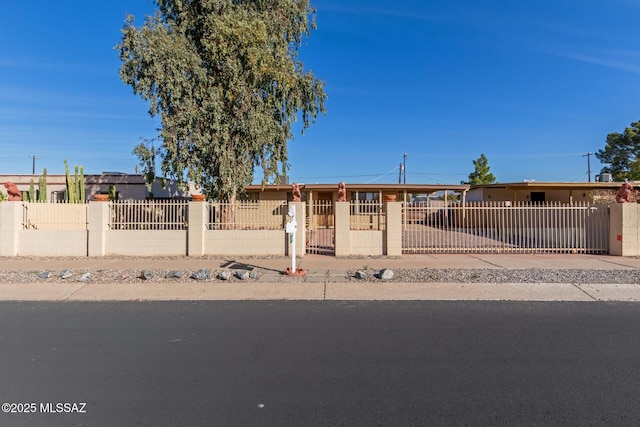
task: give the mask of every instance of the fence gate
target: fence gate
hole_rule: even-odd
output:
[[[574,253],[605,254],[609,252],[609,210],[607,205],[593,205],[586,203],[563,204],[559,203],[511,203],[507,202],[489,203],[482,202],[447,206],[435,206],[427,204],[406,204],[403,208],[403,253]]]
[[[332,200],[314,200],[310,203],[307,203],[306,227],[307,231],[306,242],[306,254],[317,254],[335,256],[334,223],[334,206]]]

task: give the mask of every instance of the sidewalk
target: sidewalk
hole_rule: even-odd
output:
[[[0,283],[0,301],[108,301],[233,300],[478,300],[499,301],[503,300],[524,301],[640,301],[640,285],[632,284],[526,283],[438,283],[353,282],[345,281],[346,271],[367,268],[374,270],[434,268],[441,269],[506,269],[513,270],[534,268],[595,270],[608,269],[640,270],[640,259],[598,255],[566,255],[544,254],[528,255],[464,254],[406,255],[399,258],[352,258],[348,259],[310,255],[298,260],[298,265],[309,273],[303,278],[286,277],[279,274],[286,268],[291,266],[291,260],[286,258],[191,258],[187,257],[137,258],[0,258],[0,271],[39,271],[71,269],[75,271],[122,270],[172,270],[193,271],[203,268],[212,270],[246,268],[258,269],[262,274],[258,282],[193,282],[159,283],[139,281],[135,283],[99,283],[98,279],[85,283],[77,282],[49,283],[42,281],[35,283]]]

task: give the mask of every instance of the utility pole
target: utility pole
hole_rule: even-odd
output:
[[[583,157],[587,157],[588,161],[588,182],[591,182],[590,162],[590,156],[594,154],[590,152],[589,152],[581,156]]]
[[[399,178],[398,183],[401,184],[402,184],[402,177],[403,169],[403,165],[404,164],[400,163],[399,168]]]
[[[406,152],[403,156],[403,168],[404,184],[406,184],[406,163],[407,155]]]
[[[41,159],[39,158],[34,155],[32,156],[26,156],[32,159],[32,175],[35,175],[35,165],[36,159]]]

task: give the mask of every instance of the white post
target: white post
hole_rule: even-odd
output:
[[[292,204],[289,207],[288,215],[291,219],[286,225],[286,232],[290,237],[290,245],[292,257],[292,261],[291,274],[296,274],[296,265],[295,261],[296,253],[296,239],[295,237],[297,229],[296,212],[296,206]]]
[[[291,233],[292,255],[292,260],[291,271],[294,272],[296,271],[296,233],[294,232],[295,233]]]

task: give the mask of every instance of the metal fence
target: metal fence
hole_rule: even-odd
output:
[[[108,228],[112,230],[187,230],[188,224],[188,202],[181,200],[148,200],[142,201],[125,200],[108,202],[110,211]]]
[[[350,230],[385,230],[386,220],[384,209],[384,204],[376,200],[365,201],[357,200],[350,201]]]
[[[258,200],[254,201],[237,201],[234,203],[213,201],[208,203],[208,219],[207,228],[210,230],[283,230],[286,219],[286,215],[288,211],[287,202],[281,201]]]
[[[23,213],[22,228],[26,230],[87,230],[88,216],[88,205],[84,204],[61,204],[35,203],[23,202]]]
[[[305,246],[307,254],[331,255],[335,255],[335,213],[333,200],[315,200],[307,204],[306,221],[306,242]]]
[[[403,253],[583,253],[600,254],[609,252],[609,205],[594,205],[586,203],[574,203],[570,204],[552,203],[536,204],[524,202],[514,203],[506,202],[460,204],[442,207],[408,204],[403,205]]]

